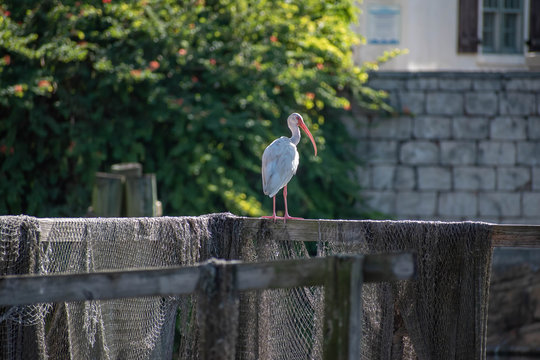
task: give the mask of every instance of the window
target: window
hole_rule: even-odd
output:
[[[524,40],[522,32],[523,25],[523,0],[483,0],[482,16],[482,39],[481,44],[483,53],[501,53],[510,54],[523,52],[523,44]]]
[[[458,53],[477,53],[480,44],[483,53],[492,54],[521,54],[525,51],[534,52],[540,52],[540,0],[459,0],[458,13]],[[525,15],[527,16],[528,28],[524,34]]]

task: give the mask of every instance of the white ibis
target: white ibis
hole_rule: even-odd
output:
[[[287,201],[287,184],[296,173],[299,162],[299,155],[296,147],[300,140],[300,128],[307,134],[313,144],[315,155],[317,155],[317,148],[313,137],[303,120],[302,116],[297,113],[292,113],[287,120],[288,126],[292,133],[290,138],[283,136],[273,141],[265,150],[262,157],[262,177],[263,193],[273,199],[273,216],[263,216],[263,218],[275,219],[283,219],[285,223],[287,219],[300,219],[302,218],[291,217],[288,212]],[[283,188],[283,192],[285,211],[284,217],[276,217],[276,202],[275,197],[278,191]]]

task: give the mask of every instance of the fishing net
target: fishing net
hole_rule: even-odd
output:
[[[490,228],[488,224],[469,222],[452,223],[408,221],[363,221],[345,223],[339,228],[322,229],[328,250],[325,254],[334,253],[389,253],[408,250],[417,253],[417,280],[388,283],[366,283],[363,287],[364,318],[363,339],[363,357],[367,359],[485,359],[485,343],[487,328],[488,295],[492,253]]]
[[[0,359],[199,359],[202,351],[219,351],[223,358],[252,359],[321,359],[323,335],[322,331],[324,302],[322,287],[297,288],[242,292],[222,303],[195,295],[123,299],[0,307]],[[449,223],[406,221],[342,221],[338,225],[320,220],[314,240],[319,256],[341,253],[384,253],[411,250],[418,254],[418,280],[389,283],[366,283],[363,288],[364,323],[362,340],[362,359],[455,359],[484,358],[489,273],[491,260],[490,226],[482,223]],[[275,226],[265,220],[249,226],[243,219],[227,213],[199,217],[52,219],[40,219],[24,216],[0,216],[0,274],[41,274],[90,272],[106,270],[192,265],[213,257],[231,260],[260,261],[310,257],[303,242],[287,240],[287,227]],[[214,324],[218,306],[233,320],[222,324],[225,334],[222,347],[213,350],[206,347],[202,334],[212,330],[204,324]],[[232,275],[224,270],[214,291],[229,294],[234,283]]]

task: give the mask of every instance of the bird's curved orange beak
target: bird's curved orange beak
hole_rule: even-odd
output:
[[[315,156],[317,156],[317,149],[315,141],[312,135],[307,127],[303,121],[304,120],[300,117],[298,121],[298,124],[301,129],[305,132],[310,139],[313,145],[314,149]]]

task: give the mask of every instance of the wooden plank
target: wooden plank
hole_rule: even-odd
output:
[[[113,174],[117,174],[122,175],[126,177],[141,177],[143,173],[142,166],[142,164],[132,162],[134,163],[121,163],[113,164],[111,167],[111,171]]]
[[[259,234],[270,235],[275,239],[279,241],[319,241],[319,229],[325,229],[326,232],[330,229],[338,229],[345,226],[350,230],[354,230],[354,226],[358,226],[367,221],[371,222],[375,220],[337,220],[317,219],[289,220],[285,225],[282,220],[274,222],[268,219],[242,217],[238,217],[231,215],[231,219],[240,219],[242,222],[242,237],[249,237],[256,238]],[[492,239],[494,247],[540,247],[540,225],[521,225],[491,224],[493,231]],[[48,223],[63,220],[60,218],[40,218],[38,221]],[[56,242],[73,241],[68,239],[44,239],[43,241],[52,241]]]
[[[117,217],[121,216],[121,207],[124,189],[124,183],[125,179],[122,175],[103,173],[100,172],[96,173],[92,193],[92,215],[102,217]]]
[[[268,219],[250,218],[243,218],[244,236],[254,236],[259,232],[264,231],[266,232],[271,231],[274,238],[280,241],[319,241],[319,228],[330,229],[335,228],[336,230],[340,227],[346,226],[350,229],[360,225],[364,222],[374,220],[334,220],[318,219],[290,220],[285,224],[281,221],[274,222]],[[491,224],[492,228],[492,241],[494,247],[540,247],[540,225],[531,225]]]
[[[24,275],[0,277],[0,306],[49,302],[93,300],[147,296],[161,296],[193,293],[199,281],[199,266],[138,270],[109,271],[80,274],[34,275]],[[326,258],[313,258],[254,263],[227,262],[232,266],[237,266],[238,291],[272,288],[284,288],[298,286],[309,286],[322,285],[326,275]],[[412,254],[394,254],[390,255],[365,255],[366,263],[370,263],[363,273],[364,281],[376,281],[404,279],[414,277],[414,260]]]
[[[157,216],[157,210],[156,206],[157,198],[157,188],[155,174],[146,174],[139,177],[127,177],[125,184],[125,197],[126,212],[125,216],[132,217],[150,217]]]
[[[289,220],[285,223],[279,220],[275,222],[269,219],[242,217],[242,224],[243,236],[255,236],[261,232],[271,232],[272,237],[276,240],[281,241],[319,241],[319,230],[321,226],[327,229],[333,226],[340,226],[345,223],[350,224],[358,222],[360,220],[316,220],[312,219],[294,220]]]
[[[414,278],[416,274],[417,262],[416,255],[412,253],[398,253],[394,254],[377,254],[364,256],[363,271],[363,282],[380,282],[387,281],[404,280]]]
[[[363,318],[362,295],[362,288],[364,279],[366,259],[365,256],[361,259],[357,257],[352,261],[350,276],[349,301],[349,308],[348,312],[349,318],[349,324],[347,333],[348,351],[349,360],[356,360],[361,358],[362,351],[361,346]]]
[[[500,225],[493,225],[492,240],[493,247],[540,247],[540,225]]]
[[[237,273],[238,286],[240,290],[251,290],[266,289],[289,288],[299,286],[298,284],[303,284],[303,286],[314,286],[321,285],[326,273],[326,259],[321,257],[319,258],[286,260],[267,262],[253,263],[245,263],[239,266]]]
[[[199,350],[198,358],[202,360],[228,360],[236,358],[236,344],[238,336],[239,295],[237,287],[236,274],[234,263],[223,260],[212,259],[200,267],[200,279],[197,291],[197,301],[198,345]]]
[[[363,280],[362,274],[363,260],[361,256],[354,257],[350,256],[336,256],[328,258],[328,271],[325,284],[325,303],[323,359],[328,360],[346,360],[359,359],[361,355],[362,315],[361,292]]]
[[[111,271],[81,274],[35,275],[6,276],[0,278],[0,306],[38,303],[72,301],[93,300],[149,296],[181,294],[187,294],[193,292],[196,287],[199,276],[199,270],[194,267],[164,269]]]

